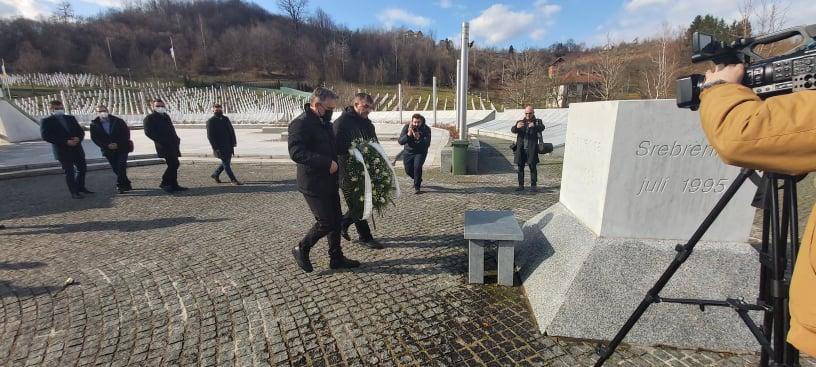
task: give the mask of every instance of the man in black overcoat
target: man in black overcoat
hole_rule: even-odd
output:
[[[130,181],[127,176],[127,165],[128,155],[131,151],[133,144],[130,138],[130,130],[125,121],[118,117],[110,114],[106,106],[101,104],[96,107],[97,117],[91,122],[90,127],[91,140],[100,148],[102,154],[108,161],[117,178],[117,189],[120,194],[133,189]]]
[[[56,160],[60,162],[66,178],[66,182],[72,198],[77,199],[83,198],[83,194],[93,194],[85,186],[85,179],[87,168],[84,151],[81,143],[86,134],[74,116],[65,114],[65,108],[61,101],[55,100],[50,102],[51,115],[43,119],[40,123],[41,135],[42,139],[52,144],[53,153]]]

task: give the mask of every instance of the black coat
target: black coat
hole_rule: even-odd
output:
[[[299,191],[306,195],[313,196],[326,196],[337,195],[338,189],[338,173],[330,174],[331,162],[338,160],[336,143],[331,121],[324,121],[312,111],[307,103],[303,113],[291,121],[288,128],[288,148],[291,159],[297,163],[297,182]]]
[[[520,120],[516,122],[511,129],[512,133],[516,134],[516,149],[514,153],[514,164],[536,164],[539,162],[537,145],[538,141],[538,133],[544,130],[544,125],[541,119],[535,119],[535,127],[530,129],[526,127],[518,128],[516,125]]]
[[[355,139],[361,138],[378,142],[378,140],[374,126],[370,119],[361,117],[351,106],[345,108],[344,112],[333,122],[334,128],[333,128],[337,143],[338,163],[340,167],[339,175],[341,182],[345,176],[346,162],[349,154],[348,150]]]
[[[109,115],[109,119],[111,126],[111,133],[109,134],[103,129],[101,118],[97,117],[90,123],[90,132],[92,141],[100,148],[103,155],[108,156],[115,153],[128,152],[130,144],[130,130],[125,121],[113,115]],[[117,143],[117,150],[109,150],[108,145],[112,143]]]
[[[398,141],[400,145],[404,145],[404,150],[406,154],[427,154],[431,141],[431,129],[424,122],[419,128],[419,139],[416,139],[416,136],[412,137],[408,136],[408,131],[410,124],[405,125],[402,130]]]
[[[226,154],[232,155],[234,152],[234,147],[237,146],[237,141],[234,129],[229,118],[223,115],[219,116],[215,115],[206,122],[207,136],[213,150],[218,150],[222,156]]]
[[[42,139],[52,144],[52,147],[55,159],[60,161],[67,160],[72,160],[78,157],[84,157],[84,151],[82,147],[81,142],[84,138],[85,132],[79,124],[74,116],[68,115],[64,115],[68,129],[65,129],[56,116],[52,115],[43,119],[40,124],[41,135]],[[66,141],[77,136],[80,139],[80,143],[73,147],[68,145]]]
[[[145,117],[143,123],[146,136],[154,141],[155,146],[158,157],[162,158],[173,157],[180,157],[180,139],[177,134],[169,115],[153,112]]]

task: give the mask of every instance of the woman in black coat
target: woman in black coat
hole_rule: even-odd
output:
[[[529,106],[525,108],[525,118],[516,122],[516,124],[511,128],[511,132],[516,134],[516,140],[514,154],[514,163],[518,168],[518,186],[517,191],[522,191],[524,188],[524,171],[525,165],[529,166],[530,172],[530,187],[531,191],[537,191],[537,165],[539,161],[538,154],[538,134],[545,129],[542,120],[535,118],[533,107]]]

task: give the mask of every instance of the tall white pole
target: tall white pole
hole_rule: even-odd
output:
[[[456,118],[455,118],[457,129],[460,125],[460,119],[459,121],[460,116],[458,112],[460,108],[459,101],[461,90],[461,79],[460,75],[461,71],[461,61],[457,58],[456,71],[456,81],[454,101],[454,110]]]
[[[469,40],[469,26],[468,22],[462,22],[461,47],[461,54],[460,58],[461,62],[460,71],[460,100],[459,104],[460,108],[458,112],[459,116],[459,139],[462,140],[467,139],[467,102],[468,80],[468,62]]]
[[[437,122],[437,78],[434,76],[432,79],[432,100],[431,102],[433,106],[433,119],[432,117],[433,126],[436,126]]]
[[[399,117],[399,121],[402,125],[403,122],[404,124],[402,110],[403,112],[402,103],[402,92],[401,83],[399,83],[398,86],[398,101]]]

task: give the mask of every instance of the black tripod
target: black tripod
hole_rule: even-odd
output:
[[[799,246],[796,183],[797,177],[766,172],[761,179],[750,169],[742,169],[739,174],[686,244],[676,246],[677,255],[610,343],[605,346],[599,343],[597,351],[600,357],[594,366],[601,367],[652,303],[674,303],[699,306],[704,312],[706,306],[727,307],[734,309],[761,345],[760,366],[799,366],[799,352],[784,340],[789,329],[788,292],[792,271]],[[740,299],[716,300],[665,298],[658,295],[684,262],[689,258],[698,242],[742,185],[749,177],[757,184],[758,190],[753,205],[763,210],[762,240],[760,254],[760,286],[757,304],[749,304]],[[763,311],[763,322],[760,328],[749,315],[749,311]],[[780,218],[779,191],[784,192]]]

